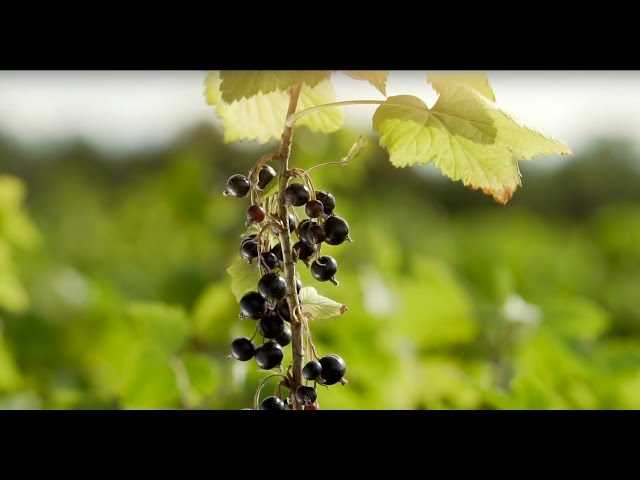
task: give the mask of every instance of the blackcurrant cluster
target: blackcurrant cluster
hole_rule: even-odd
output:
[[[240,300],[240,317],[257,321],[256,333],[261,335],[263,343],[257,347],[250,338],[243,337],[234,339],[231,345],[231,357],[241,361],[247,361],[253,358],[261,369],[268,370],[281,367],[284,347],[291,343],[292,336],[291,323],[292,306],[287,299],[288,289],[285,274],[284,255],[277,236],[285,230],[284,223],[278,214],[278,206],[259,195],[276,176],[276,172],[270,165],[263,165],[257,176],[232,175],[228,180],[224,195],[238,197],[251,196],[251,205],[247,211],[247,226],[258,226],[257,232],[244,237],[240,243],[240,256],[249,263],[256,261],[259,267],[260,275],[256,290],[245,293]],[[350,239],[348,224],[344,219],[334,214],[336,203],[331,193],[314,190],[307,176],[308,184],[292,183],[287,186],[282,196],[286,204],[289,235],[297,235],[297,241],[291,239],[293,262],[301,261],[308,267],[313,278],[322,282],[329,281],[337,286],[336,274],[338,270],[338,263],[332,256],[320,255],[321,244],[338,245]],[[329,386],[343,381],[347,366],[339,355],[328,355],[307,363],[302,372],[304,380],[313,382],[313,386],[299,384],[292,393],[297,403],[307,409],[317,409],[316,384]],[[262,410],[283,410],[290,407],[290,399],[284,400],[277,396],[271,396],[264,399],[260,405]],[[299,221],[294,207],[303,207],[307,217]],[[291,390],[292,378],[288,372],[282,383]],[[296,295],[303,285],[296,279]]]

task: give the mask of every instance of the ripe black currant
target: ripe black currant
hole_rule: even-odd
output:
[[[296,389],[295,395],[296,393],[296,398],[301,404],[306,405],[310,405],[314,403],[317,399],[317,395],[315,389],[312,387],[301,385]]]
[[[338,264],[334,258],[330,256],[322,256],[316,260],[311,264],[310,271],[313,277],[317,280],[322,282],[324,281],[333,280],[338,268]]]
[[[324,211],[324,207],[321,201],[317,200],[310,200],[306,203],[305,210],[306,213],[309,218],[316,218],[322,215]]]
[[[331,193],[320,191],[316,191],[316,199],[323,203],[324,214],[331,215],[335,207],[335,197]]]
[[[248,292],[241,298],[240,303],[241,312],[242,316],[257,319],[261,318],[265,313],[267,305],[266,299],[262,295],[257,292]]]
[[[241,257],[250,262],[258,256],[258,242],[254,239],[246,239],[241,242],[240,253]]]
[[[307,263],[310,258],[316,253],[317,248],[313,245],[311,245],[304,241],[300,240],[293,245],[293,250],[296,257],[306,263]]]
[[[333,245],[338,245],[344,242],[349,237],[349,227],[346,221],[340,217],[336,216],[332,216],[327,219],[324,224],[324,231],[326,235],[326,243]]]
[[[264,399],[261,403],[260,410],[285,410],[287,409],[286,405],[283,400],[278,397],[274,396],[269,396]]]
[[[250,223],[260,223],[265,220],[266,214],[265,209],[258,205],[251,205],[248,209],[246,214],[247,222]]]
[[[284,298],[278,302],[276,309],[281,318],[287,322],[291,322],[290,313],[287,300],[288,299]]]
[[[306,204],[310,198],[310,194],[308,189],[305,185],[298,183],[291,183],[285,190],[284,196],[287,202],[288,203],[294,206],[301,206]]]
[[[322,243],[326,236],[323,227],[314,221],[310,221],[304,220],[300,225],[298,229],[298,234],[300,239],[310,245],[316,245]]]
[[[270,339],[274,339],[280,336],[284,331],[285,324],[283,319],[279,316],[275,310],[271,310],[266,312],[264,316],[259,320],[259,328],[262,335],[266,338]]]
[[[225,196],[242,197],[246,196],[250,189],[250,183],[247,177],[241,174],[233,174],[227,181],[227,187],[223,193]]]
[[[269,165],[264,165],[260,171],[258,177],[258,187],[260,190],[264,190],[266,186],[270,183],[272,179],[276,177],[277,173],[274,168]]]
[[[262,276],[258,284],[258,290],[266,298],[277,301],[283,298],[287,292],[287,288],[285,279],[273,271]]]
[[[322,365],[316,360],[311,360],[305,365],[302,371],[303,377],[307,380],[315,380],[319,379],[322,371]]]
[[[284,324],[283,332],[278,336],[274,340],[282,347],[284,347],[288,345],[291,341],[292,337],[292,333],[291,328],[288,324]]]
[[[253,343],[249,339],[244,337],[234,339],[231,345],[233,359],[234,358],[241,361],[246,361],[250,359],[254,356],[255,350]]]
[[[281,265],[283,263],[284,259],[282,250],[282,246],[279,242],[278,244],[271,248],[271,253],[273,253],[278,259]]]
[[[267,269],[272,270],[278,267],[280,262],[279,261],[279,260],[275,254],[271,252],[264,252],[261,256],[261,261],[262,263]]]
[[[282,347],[275,342],[269,341],[256,349],[255,354],[256,362],[261,369],[268,370],[275,368],[280,364],[283,358],[283,352]]]
[[[340,356],[333,354],[322,357],[319,361],[322,368],[320,377],[321,376],[325,385],[332,385],[339,382],[343,377],[346,372],[346,364]]]

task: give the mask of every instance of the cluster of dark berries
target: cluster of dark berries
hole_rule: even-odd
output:
[[[267,211],[264,205],[255,202],[247,211],[247,225],[260,224],[264,221],[267,228],[260,228],[260,234],[251,234],[242,239],[240,245],[240,256],[249,263],[258,262],[260,277],[255,291],[246,292],[240,301],[240,317],[257,321],[256,333],[261,335],[263,343],[257,347],[249,337],[236,338],[231,345],[232,357],[241,361],[247,361],[253,358],[261,369],[268,370],[280,367],[283,357],[283,348],[291,342],[291,309],[287,299],[288,289],[284,274],[284,257],[281,244],[277,243],[277,236],[269,227],[272,220],[281,225],[286,224],[275,212]],[[330,193],[319,191],[312,193],[307,186],[301,183],[291,183],[283,193],[287,206],[287,220],[290,234],[297,234],[297,241],[292,241],[293,262],[301,261],[309,268],[312,276],[320,282],[329,281],[337,285],[336,275],[339,265],[333,257],[320,254],[321,244],[338,245],[350,239],[348,224],[344,219],[334,214],[336,204],[334,196]],[[343,359],[336,355],[329,355],[308,362],[302,371],[305,381],[313,382],[313,386],[298,385],[292,393],[297,403],[307,409],[317,409],[315,385],[332,385],[342,381],[347,367]],[[253,192],[262,191],[277,176],[272,166],[264,165],[257,176],[257,183],[253,185],[248,177],[240,174],[233,175],[228,179],[225,196],[244,197],[250,193],[253,201],[260,197]],[[289,399],[284,400],[276,396],[265,398],[259,407],[264,410],[281,410],[289,408]],[[303,207],[307,217],[299,222],[294,207]],[[303,285],[296,279],[296,296]],[[283,383],[288,387],[292,384],[289,376]]]

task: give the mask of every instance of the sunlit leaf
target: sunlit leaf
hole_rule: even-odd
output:
[[[303,287],[300,292],[299,296],[303,313],[308,315],[315,320],[329,318],[339,316],[345,313],[347,309],[346,305],[341,304],[319,294],[314,287]]]
[[[440,94],[452,85],[465,85],[473,89],[491,101],[495,101],[495,95],[490,85],[489,80],[485,74],[480,72],[461,72],[441,73],[429,73],[427,77],[428,82],[432,84],[433,88]]]
[[[221,81],[220,88],[222,99],[227,103],[249,98],[255,96],[259,93],[266,94],[277,91],[283,92],[295,84],[302,84],[310,87],[314,87],[324,80],[328,79],[331,75],[330,71],[232,71],[228,70],[219,72]]]
[[[363,80],[367,81],[377,89],[381,93],[386,96],[386,87],[388,76],[388,71],[345,71],[346,74],[351,77],[358,80]]]

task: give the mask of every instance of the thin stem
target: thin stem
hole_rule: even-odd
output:
[[[289,226],[288,210],[285,193],[289,180],[289,163],[293,133],[293,124],[285,123],[279,150],[276,156],[281,162],[281,168],[279,174],[278,214],[285,227],[279,233],[283,256],[285,278],[287,285],[287,301],[291,319],[292,341],[292,351],[293,363],[290,394],[293,409],[299,410],[302,408],[295,396],[296,389],[302,383],[302,370],[304,359],[303,327],[298,315],[300,308],[296,286],[295,264],[293,258],[292,247]],[[302,85],[296,85],[290,89],[287,119],[295,114]]]
[[[292,127],[298,119],[308,114],[313,113],[324,108],[325,108],[354,105],[381,105],[386,102],[382,100],[352,100],[350,101],[342,101],[323,104],[307,108],[296,113],[292,115],[288,115],[286,125],[288,127]]]

